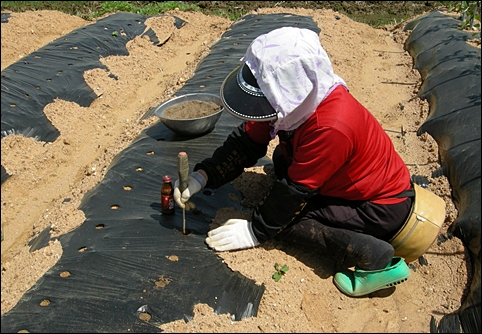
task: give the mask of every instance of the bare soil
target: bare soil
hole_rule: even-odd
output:
[[[53,239],[79,227],[86,218],[78,208],[84,194],[102,180],[112,159],[132,142],[142,130],[160,120],[155,116],[139,121],[146,111],[171,98],[193,74],[198,63],[209,53],[209,49],[232,24],[229,20],[199,13],[174,11],[170,13],[188,22],[182,29],[174,29],[172,16],[150,17],[146,22],[165,43],[160,46],[153,45],[147,38],[137,37],[127,44],[129,56],[111,56],[101,60],[118,79],[114,83],[103,69],[91,69],[84,73],[85,80],[99,96],[88,108],[58,99],[45,107],[44,113],[61,134],[55,142],[47,143],[11,134],[1,140],[1,163],[11,176],[1,186],[1,221],[4,238],[2,242],[1,313],[8,312],[62,255],[62,246],[59,241],[51,241],[47,247],[30,253],[28,242],[50,225]],[[435,242],[424,256],[426,263],[412,262],[410,280],[394,288],[382,290],[363,298],[349,298],[338,291],[325,267],[327,255],[315,251],[307,252],[274,241],[253,249],[218,254],[228,267],[266,287],[260,303],[257,316],[233,322],[229,314],[216,315],[207,304],[194,305],[194,319],[187,324],[182,319],[160,326],[167,332],[430,332],[430,318],[438,319],[458,309],[467,279],[464,248],[460,240],[453,238],[439,244]],[[416,131],[429,114],[429,104],[416,96],[421,83],[419,73],[412,68],[412,58],[402,47],[409,33],[403,31],[404,23],[375,29],[368,25],[356,22],[332,9],[274,8],[257,8],[253,14],[288,13],[312,17],[321,29],[320,40],[333,62],[335,72],[345,79],[353,95],[375,115],[391,139],[413,175],[422,175],[430,181],[429,189],[445,201],[447,214],[442,233],[445,233],[458,214],[451,200],[449,183],[445,177],[432,178],[432,172],[439,168],[437,143],[427,134],[417,136]],[[75,29],[92,23],[73,16],[54,11],[11,13],[9,24],[2,24],[1,45],[1,70],[28,54]],[[252,208],[265,193],[271,171],[258,166],[247,170],[232,183],[244,194],[243,204]],[[223,208],[217,214],[212,226],[221,224],[226,218],[244,217],[232,208]],[[289,265],[289,271],[276,283],[272,278],[275,263]],[[277,142],[273,140],[268,151],[269,158]]]
[[[193,100],[194,101],[189,101],[167,108],[164,112],[163,117],[171,119],[191,119],[205,117],[213,114],[221,110],[220,106],[212,102],[208,102]]]

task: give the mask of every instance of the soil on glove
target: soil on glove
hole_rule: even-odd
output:
[[[28,242],[50,225],[53,238],[65,234],[83,224],[85,216],[78,208],[85,193],[101,182],[112,159],[124,149],[147,127],[159,121],[155,116],[139,121],[146,112],[172,97],[193,74],[198,63],[209,54],[210,48],[233,23],[229,20],[199,13],[174,11],[172,13],[188,23],[181,29],[172,29],[172,16],[150,17],[146,22],[159,36],[168,34],[164,44],[156,47],[145,37],[137,37],[127,44],[129,56],[111,56],[100,60],[119,78],[114,84],[103,69],[88,69],[84,74],[85,80],[99,96],[88,108],[58,99],[45,107],[44,113],[61,134],[54,143],[46,143],[14,134],[1,139],[1,163],[12,176],[3,183],[1,193],[2,255],[1,314],[9,311],[19,300],[62,256],[62,247],[58,241],[53,241],[46,247],[30,253]],[[327,255],[315,249],[307,250],[272,241],[252,249],[218,254],[230,268],[266,287],[260,303],[257,316],[233,322],[229,314],[216,315],[210,307],[204,304],[194,305],[194,319],[187,323],[182,319],[160,326],[166,332],[429,332],[431,316],[437,319],[458,309],[467,279],[464,248],[460,240],[453,238],[432,245],[423,258],[410,264],[411,274],[407,282],[360,298],[348,298],[334,286],[331,275],[326,274]],[[443,236],[458,214],[451,200],[449,183],[444,176],[433,178],[431,173],[439,168],[436,142],[427,133],[417,137],[416,131],[429,114],[429,104],[416,96],[421,83],[419,73],[412,68],[413,60],[402,46],[410,32],[403,31],[404,23],[376,28],[357,22],[331,9],[275,8],[257,8],[252,14],[286,13],[312,17],[321,29],[320,41],[332,60],[335,72],[345,80],[352,94],[373,113],[387,133],[412,174],[424,176],[430,181],[429,189],[445,201],[447,215],[442,231]],[[35,50],[68,33],[91,22],[55,11],[32,11],[23,13],[12,13],[8,24],[2,24],[1,45],[1,64],[2,70]],[[233,184],[244,196],[240,201],[251,209],[264,197],[272,179],[272,169],[260,167],[248,168]],[[213,228],[230,218],[250,218],[232,208],[222,208],[212,223]],[[272,278],[275,263],[290,268],[277,283]],[[273,140],[266,155],[270,157],[278,141]]]
[[[207,102],[194,100],[195,101],[189,101],[167,108],[164,112],[163,117],[171,119],[191,119],[209,116],[219,111],[220,111],[221,107],[215,103],[211,102]]]

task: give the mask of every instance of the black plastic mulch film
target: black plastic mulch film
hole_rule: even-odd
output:
[[[186,228],[193,233],[182,236],[182,213],[177,207],[174,216],[160,215],[159,191],[163,174],[176,175],[177,152],[186,151],[191,165],[209,155],[240,121],[225,112],[212,132],[200,137],[187,138],[174,134],[159,122],[146,129],[123,151],[113,160],[103,181],[85,195],[80,207],[87,219],[79,228],[61,237],[63,252],[61,259],[25,294],[14,308],[1,317],[2,332],[131,332],[159,332],[158,325],[180,319],[190,320],[193,315],[193,305],[205,302],[219,314],[230,312],[237,320],[256,315],[264,287],[227,268],[216,254],[205,247],[204,238],[218,209],[229,206],[242,210],[238,202],[231,201],[229,194],[241,195],[229,184],[215,190],[207,190],[193,199],[197,209],[186,212]],[[458,22],[437,12],[433,12],[408,24],[406,29],[413,30],[406,42],[406,48],[414,59],[415,68],[425,77],[419,95],[430,102],[430,115],[420,128],[419,133],[427,132],[437,141],[444,175],[448,177],[459,214],[454,227],[454,234],[462,240],[472,256],[470,265],[479,277],[476,284],[467,283],[469,291],[458,314],[463,328],[467,333],[480,328],[480,266],[480,243],[473,243],[480,235],[480,50],[465,43],[469,35],[455,28]],[[80,28],[42,48],[2,71],[2,136],[15,133],[51,142],[60,135],[43,114],[43,107],[57,97],[87,107],[97,97],[83,80],[82,74],[85,70],[104,67],[98,60],[100,56],[127,55],[125,43],[144,32],[146,16],[127,13],[119,13],[100,20],[96,24]],[[320,32],[320,28],[308,17],[293,15],[247,15],[233,25],[212,48],[211,53],[199,64],[195,74],[175,95],[199,92],[218,94],[221,81],[237,64],[250,42],[259,35],[282,26],[296,26]],[[442,331],[459,319],[445,316],[439,324],[432,324],[433,330]],[[146,33],[155,44],[158,40],[151,29]],[[112,31],[124,30],[126,35],[112,36]],[[141,320],[140,313],[151,316],[149,321]],[[176,27],[182,30],[183,22],[176,18]],[[2,183],[8,177],[2,165]],[[156,282],[168,282],[164,288],[158,288]],[[171,255],[179,257],[177,262],[168,260]],[[32,247],[38,246],[39,240],[32,240]],[[142,117],[153,116],[152,109]],[[9,19],[2,14],[2,25]],[[49,301],[49,306],[40,306],[43,301]]]
[[[452,189],[452,199],[458,211],[458,217],[451,226],[451,230],[455,236],[461,239],[469,255],[468,271],[471,275],[466,286],[467,292],[462,298],[461,307],[456,313],[464,332],[478,333],[481,329],[481,223],[481,50],[468,44],[466,40],[473,39],[472,33],[462,31],[456,27],[461,22],[435,11],[406,24],[405,30],[413,30],[405,42],[405,48],[414,59],[414,67],[420,72],[423,82],[418,93],[419,97],[429,102],[430,106],[429,116],[420,127],[417,134],[428,133],[434,138],[438,145],[442,173],[447,177]],[[454,315],[449,314],[441,319],[438,325],[431,324],[431,331],[453,332],[459,327],[454,325]]]

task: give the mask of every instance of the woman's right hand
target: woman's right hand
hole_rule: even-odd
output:
[[[179,179],[176,180],[174,184],[174,192],[173,197],[178,206],[184,209],[189,210],[194,208],[195,204],[189,200],[191,196],[198,192],[206,185],[207,181],[207,176],[204,171],[195,171],[189,175],[186,189],[181,193],[179,186]]]

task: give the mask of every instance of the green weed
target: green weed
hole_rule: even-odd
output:
[[[275,282],[278,282],[281,278],[289,269],[289,268],[286,264],[281,267],[280,266],[277,262],[276,264],[275,262],[274,267],[276,271],[272,276]]]
[[[464,30],[475,30],[479,31],[479,33],[476,32],[472,34],[473,38],[479,35],[478,40],[477,39],[479,45],[481,42],[480,31],[481,25],[480,26],[481,18],[481,1],[461,1],[448,8],[449,11],[454,12],[460,13],[462,17],[462,22],[459,26],[459,29]]]

